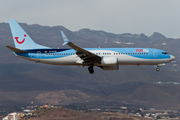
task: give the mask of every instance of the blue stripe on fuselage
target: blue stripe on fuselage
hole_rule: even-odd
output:
[[[37,53],[37,51],[40,51],[42,53],[49,53],[60,52],[69,50],[71,49],[35,49],[31,50],[23,50],[26,51],[30,53]]]
[[[162,52],[166,52],[158,49],[146,48],[84,48],[85,50],[92,51],[94,53],[93,51],[95,51],[95,53],[111,53],[111,55],[102,55],[105,56],[114,56],[119,57],[123,54],[119,54],[120,53],[122,53],[126,55],[138,58],[145,59],[165,59],[170,58],[170,55],[168,54],[162,54]],[[25,50],[29,53],[14,53],[16,54],[25,57],[35,58],[39,57],[37,53],[39,53],[41,59],[52,59],[65,57],[70,56],[76,53],[77,52],[73,49],[38,49],[36,50]],[[117,52],[118,54],[116,54]]]

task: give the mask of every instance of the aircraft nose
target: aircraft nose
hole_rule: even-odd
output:
[[[175,57],[172,55],[170,55],[170,59],[171,61],[175,60]]]

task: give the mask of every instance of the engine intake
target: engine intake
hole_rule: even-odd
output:
[[[118,64],[118,59],[114,57],[104,57],[106,58],[102,58],[101,61],[101,65],[104,66],[114,66]]]

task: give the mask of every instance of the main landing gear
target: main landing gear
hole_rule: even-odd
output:
[[[94,72],[93,66],[94,67],[93,63],[90,63],[89,67],[88,68],[90,74],[93,74]]]
[[[156,70],[158,73],[160,70],[160,68],[157,67]]]

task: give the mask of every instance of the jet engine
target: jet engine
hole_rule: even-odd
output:
[[[102,58],[101,61],[101,66],[102,64],[101,69],[106,70],[118,70],[119,68],[118,63],[118,59],[115,57],[104,57],[106,58]]]
[[[115,57],[103,57],[101,60],[101,65],[104,66],[116,66],[118,62],[118,59]]]
[[[101,69],[106,70],[118,70],[119,68],[119,66],[117,65],[115,66],[101,66]]]

